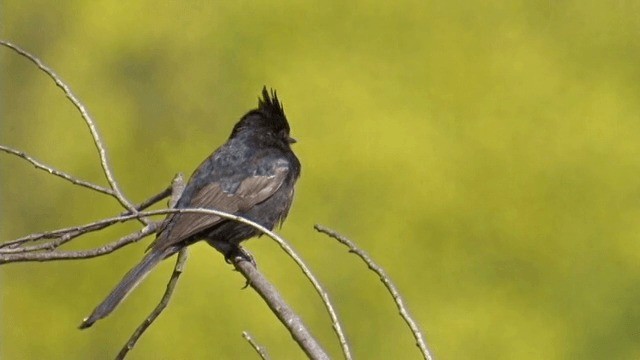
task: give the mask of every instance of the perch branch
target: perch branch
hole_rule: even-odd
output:
[[[262,231],[278,243],[279,246],[284,250],[286,254],[290,256],[309,280],[320,297],[330,317],[332,323],[332,327],[337,336],[344,356],[346,360],[351,360],[352,358],[350,348],[338,317],[335,311],[332,303],[327,293],[322,286],[297,253],[289,246],[287,242],[276,234],[269,231],[265,231],[259,228]]]
[[[254,227],[271,238],[278,243],[283,250],[292,258],[311,282],[314,288],[320,296],[330,316],[334,330],[338,337],[344,355],[347,360],[351,359],[351,353],[339,320],[327,293],[323,288],[315,277],[301,259],[287,243],[280,237],[271,231],[259,224],[253,222],[242,217],[211,209],[197,208],[199,209],[167,209],[142,212],[105,219],[94,223],[95,224],[107,223],[112,224],[117,222],[128,221],[136,218],[173,213],[198,213],[215,215],[226,219],[236,221]],[[114,243],[111,243],[99,248],[85,251],[78,251],[58,252],[56,251],[41,253],[0,254],[0,265],[6,263],[14,262],[37,261],[47,261],[69,259],[90,258],[106,254],[112,252],[118,248],[137,240],[127,240],[121,239]],[[155,226],[156,225],[151,224],[146,227]]]
[[[274,286],[260,273],[252,263],[240,256],[232,258],[234,266],[247,280],[249,285],[261,296],[276,315],[287,328],[296,342],[297,342],[310,359],[319,360],[329,360],[328,356],[309,332],[299,316],[291,309]]]

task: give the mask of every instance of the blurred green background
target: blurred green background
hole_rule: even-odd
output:
[[[166,186],[177,171],[189,173],[227,137],[236,120],[255,105],[262,85],[277,88],[290,120],[303,171],[292,213],[280,233],[292,243],[327,287],[341,317],[356,359],[419,359],[412,338],[376,277],[342,246],[311,229],[314,222],[327,225],[350,237],[379,262],[396,282],[438,359],[640,359],[640,95],[640,1],[566,1],[400,2],[168,1],[2,1],[1,37],[21,45],[53,68],[72,88],[94,116],[106,142],[114,170],[127,196],[138,202]],[[75,327],[142,255],[148,240],[104,257],[83,261],[13,264],[0,267],[0,358],[5,359],[111,359],[162,294],[174,260],[164,262],[113,316],[82,332]],[[131,359],[257,358],[240,335],[246,329],[278,360],[304,357],[254,292],[240,289],[244,280],[213,250],[202,244],[192,247],[186,270],[168,309],[133,349]],[[52,83],[28,61],[0,47],[1,104],[0,143],[24,150],[44,162],[88,180],[104,184],[95,150],[80,116]],[[0,153],[0,240],[108,217],[121,211],[116,202],[37,171],[15,158]],[[265,238],[246,243],[265,274],[274,281],[335,359],[341,354],[325,311],[307,281],[273,242]],[[92,248],[137,228],[129,223],[75,242],[68,249]]]

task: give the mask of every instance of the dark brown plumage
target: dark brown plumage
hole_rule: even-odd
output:
[[[274,91],[270,95],[264,87],[258,108],[250,111],[234,126],[230,138],[198,167],[192,175],[177,203],[175,208],[208,208],[238,215],[258,223],[270,230],[281,223],[287,215],[292,202],[295,183],[300,174],[301,164],[289,146],[296,141],[289,135],[290,129],[282,106]],[[239,243],[261,233],[251,226],[212,215],[191,213],[175,213],[168,215],[160,227],[155,240],[148,248],[148,253],[139,264],[127,273],[123,279],[109,295],[79,327],[84,328],[90,327],[94,322],[110,314],[129,292],[162,260],[176,253],[182,248],[200,240],[205,240],[228,257],[239,250]]]

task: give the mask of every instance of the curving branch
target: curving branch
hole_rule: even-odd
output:
[[[283,249],[292,257],[310,280],[322,298],[331,316],[333,325],[347,359],[351,358],[347,343],[336,315],[326,293],[300,259],[284,241],[266,228],[242,218],[213,210],[203,209],[174,209],[152,212],[139,212],[122,193],[109,165],[107,158],[107,153],[93,120],[84,106],[73,93],[68,85],[64,83],[56,73],[35,56],[8,41],[0,40],[0,45],[7,47],[30,61],[52,79],[79,112],[88,127],[95,145],[99,153],[101,166],[112,191],[102,192],[115,197],[128,212],[120,216],[102,220],[78,227],[62,229],[46,233],[30,235],[22,238],[0,244],[0,264],[31,261],[48,261],[89,258],[107,254],[154,232],[157,225],[148,222],[144,217],[175,212],[187,212],[191,211],[202,212],[241,222],[256,228],[278,242]],[[60,251],[54,250],[63,244],[87,232],[94,231],[110,226],[118,222],[136,219],[148,226],[138,232],[126,236],[116,241],[95,249],[80,251]],[[30,162],[37,167],[35,160],[20,151],[5,147],[8,153],[18,156]],[[52,238],[55,240],[46,243],[28,247],[22,246],[26,242]],[[58,172],[60,176],[74,183],[72,176],[61,176],[64,173]],[[52,172],[53,168],[43,165],[43,169]]]
[[[278,243],[282,250],[296,263],[303,273],[312,284],[317,293],[320,297],[330,317],[332,323],[332,327],[338,338],[345,359],[350,360],[352,359],[350,348],[343,330],[342,326],[327,292],[309,269],[301,258],[286,241],[274,233],[264,231],[260,229],[262,231],[272,239]]]
[[[190,209],[167,209],[141,212],[109,218],[90,224],[91,227],[97,224],[112,224],[144,217],[174,213],[201,213],[214,215],[231,220],[241,222],[257,229],[278,243],[303,271],[321,297],[331,317],[333,325],[347,359],[351,357],[348,345],[338,318],[326,292],[298,255],[293,250],[282,238],[263,226],[241,217],[212,209]],[[64,260],[90,258],[108,254],[126,245],[134,242],[154,232],[157,226],[156,224],[150,224],[140,231],[126,236],[114,242],[95,249],[79,251],[59,251],[12,253],[6,254],[0,253],[0,264],[16,262]],[[247,279],[250,284],[263,284],[267,281],[257,270],[253,271],[240,261],[233,261],[236,267]],[[271,295],[260,293],[264,300],[270,299],[280,305],[274,305],[275,309],[283,306],[276,296],[280,296],[272,285],[264,285],[264,288],[255,288],[258,292],[268,290]],[[296,323],[295,327],[290,329],[298,330],[305,327],[300,323]],[[309,341],[306,337],[298,342],[302,345]],[[298,336],[306,335],[304,331]],[[285,324],[289,329],[289,324]]]
[[[4,40],[0,40],[0,45],[7,47],[30,61],[53,80],[56,85],[62,90],[65,95],[79,112],[81,116],[88,128],[92,137],[94,143],[98,151],[102,168],[106,178],[113,192],[112,196],[114,196],[120,203],[124,207],[132,213],[136,212],[135,208],[131,202],[124,196],[117,182],[114,177],[108,161],[107,151],[103,144],[95,123],[82,103],[78,99],[67,84],[50,68],[46,65],[38,58],[14,44]],[[139,220],[145,221],[143,218]]]
[[[311,282],[314,288],[320,296],[331,318],[334,330],[338,337],[346,359],[351,359],[350,350],[337,315],[327,293],[299,256],[294,251],[281,237],[261,225],[239,216],[215,210],[202,208],[194,209],[187,208],[183,209],[169,209],[141,212],[104,219],[85,226],[86,227],[105,224],[110,225],[143,217],[173,213],[201,213],[214,215],[231,220],[240,222],[253,227],[257,229],[278,243],[283,250],[292,258]],[[81,251],[56,251],[15,253],[4,254],[0,251],[0,264],[16,262],[47,261],[92,258],[110,253],[121,247],[134,242],[154,232],[157,224],[151,224],[140,231],[98,248]]]
[[[237,270],[243,274],[249,283],[260,295],[283,323],[291,332],[293,337],[308,355],[315,359],[328,359],[327,355],[317,342],[310,334],[300,319],[283,300],[277,291],[250,262],[244,261],[244,257],[234,257],[233,263]],[[79,251],[63,251],[29,252],[4,254],[0,253],[0,264],[16,262],[65,260],[90,258],[110,253],[121,247],[134,242],[156,231],[157,224],[153,223],[138,232],[126,236],[114,242],[95,249]],[[120,222],[133,220],[143,216],[165,215],[171,213],[202,213],[215,215],[252,226],[278,242],[305,270],[305,274],[311,280],[315,288],[323,294],[323,301],[328,301],[328,297],[313,275],[309,271],[301,260],[286,243],[283,239],[266,228],[245,218],[215,210],[199,208],[201,209],[169,209],[141,212],[109,218],[90,224],[92,227],[96,224],[112,224]],[[170,290],[161,303],[160,308],[147,325],[143,324],[136,332],[129,343],[133,346],[139,337],[166,305],[171,294]],[[324,304],[333,311],[333,307],[329,301]],[[334,328],[341,329],[339,325],[334,324]],[[177,277],[172,277],[172,281],[177,281]],[[340,333],[341,338],[344,338],[344,334]],[[334,311],[332,315],[337,319]]]
[[[427,346],[423,336],[417,324],[410,315],[404,304],[404,301],[394,284],[384,270],[378,265],[362,250],[356,247],[354,243],[345,237],[330,229],[321,225],[316,225],[313,226],[318,232],[323,233],[337,240],[348,247],[350,252],[355,254],[362,259],[371,270],[375,272],[392,296],[398,308],[400,314],[409,327],[416,341],[416,345],[420,350],[425,360],[434,360]]]
[[[79,112],[88,128],[99,155],[101,166],[110,188],[94,184],[80,179],[42,163],[24,152],[0,144],[0,151],[17,157],[32,164],[36,169],[42,170],[77,185],[115,198],[127,210],[119,215],[82,225],[29,235],[0,244],[0,265],[19,262],[85,259],[108,254],[156,232],[159,224],[149,221],[147,217],[177,213],[198,213],[214,215],[232,221],[236,221],[253,227],[274,240],[295,262],[309,280],[321,298],[330,317],[344,356],[348,360],[352,359],[351,352],[337,315],[327,293],[302,260],[285,240],[259,224],[238,216],[211,209],[167,209],[151,211],[143,211],[148,207],[167,197],[173,190],[172,205],[178,197],[184,185],[181,176],[177,176],[171,186],[136,206],[124,196],[109,164],[107,152],[95,123],[84,106],[56,73],[31,54],[10,42],[0,40],[0,45],[7,47],[30,61],[52,79]],[[300,318],[286,303],[272,284],[256,269],[255,265],[244,256],[233,256],[231,263],[247,279],[247,283],[259,294],[289,331],[308,357],[322,360],[330,358],[307,329]],[[409,326],[425,359],[432,360],[431,355],[416,323],[409,315],[395,286],[379,266],[347,239],[327,228],[316,224],[315,229],[338,240],[363,259],[371,269],[377,273],[393,297],[402,317]],[[146,225],[141,229],[97,248],[77,251],[66,251],[58,250],[61,246],[87,233],[101,230],[112,225],[136,219]],[[122,360],[134,346],[141,336],[166,307],[168,303],[186,263],[187,253],[184,248],[179,254],[165,293],[157,306],[135,331],[117,356]],[[247,333],[243,332],[244,336],[263,359],[267,358],[266,354],[251,338]]]

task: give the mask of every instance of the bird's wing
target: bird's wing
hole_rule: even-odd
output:
[[[242,181],[234,193],[225,192],[219,182],[209,184],[201,188],[196,194],[188,207],[193,208],[206,208],[234,214],[244,212],[267,199],[277,191],[283,183],[290,169],[286,165],[275,168],[272,174],[251,176]],[[215,225],[226,219],[210,214],[186,213],[174,214],[163,227],[162,232],[151,246],[165,248],[178,243],[192,236],[205,229]]]

